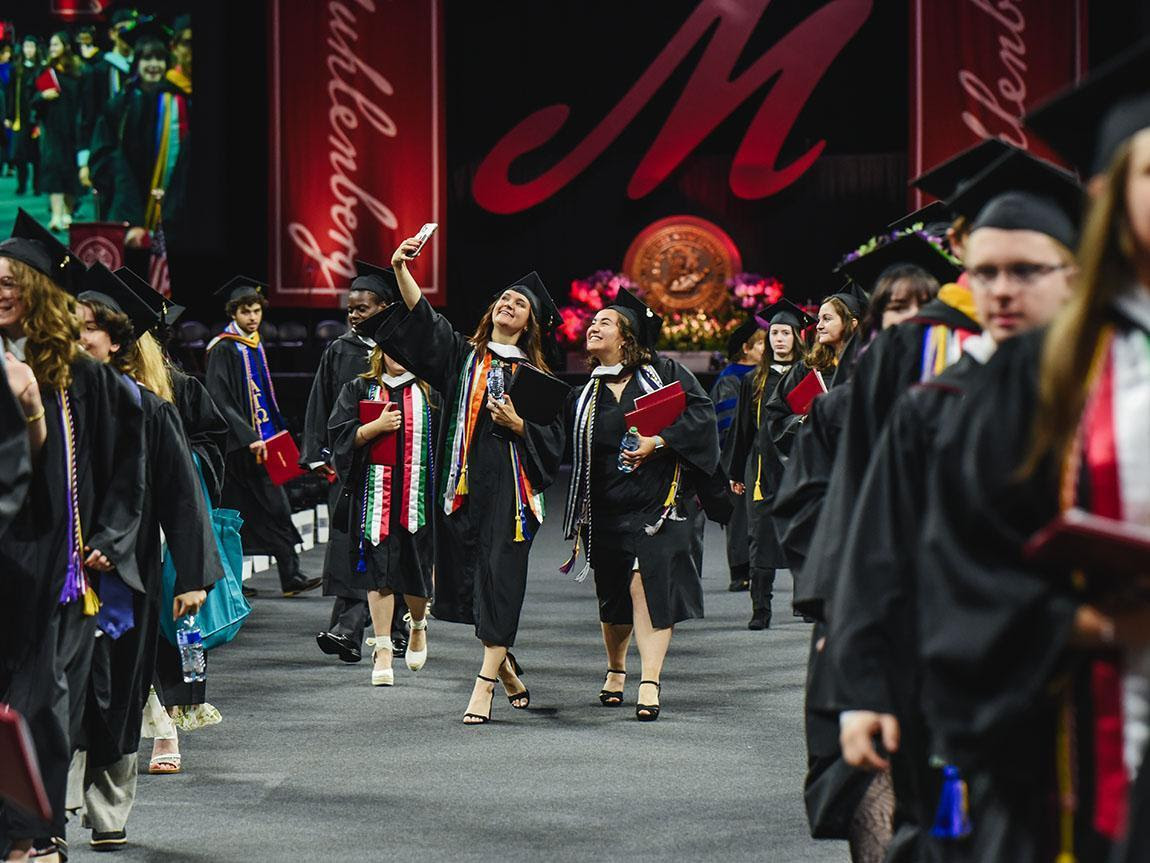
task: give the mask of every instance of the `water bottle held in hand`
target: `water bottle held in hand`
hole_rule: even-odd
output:
[[[176,633],[178,649],[180,654],[184,683],[202,682],[206,680],[206,671],[205,654],[201,631],[193,615],[187,615],[178,624]]]
[[[497,360],[493,360],[487,374],[487,390],[490,397],[497,402],[502,402],[505,392],[504,370],[502,364]]]
[[[629,464],[624,461],[622,453],[625,451],[633,451],[639,446],[640,440],[640,436],[636,427],[632,426],[623,437],[620,446],[620,453],[618,461],[618,470],[629,473],[635,469],[634,465]]]

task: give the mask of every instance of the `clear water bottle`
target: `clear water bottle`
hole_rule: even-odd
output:
[[[622,453],[625,451],[634,451],[638,446],[640,442],[640,437],[637,428],[632,426],[623,437],[620,446],[620,453],[618,461],[618,469],[626,473],[630,473],[635,469],[633,465],[629,464],[624,461]]]
[[[177,643],[181,661],[184,682],[189,683],[206,681],[206,669],[205,654],[201,631],[193,615],[187,615],[179,623],[177,627]]]
[[[505,387],[504,370],[502,365],[499,360],[493,360],[487,374],[487,390],[490,397],[497,402],[502,402],[505,392]]]

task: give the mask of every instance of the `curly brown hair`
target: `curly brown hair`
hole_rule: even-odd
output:
[[[542,332],[535,315],[534,307],[530,307],[528,324],[517,340],[517,345],[524,353],[531,364],[546,372],[550,372],[550,368],[544,356],[542,345]],[[492,336],[494,310],[502,294],[493,300],[481,318],[469,341],[476,349],[485,349]]]
[[[42,389],[65,389],[72,381],[71,365],[78,355],[79,324],[74,314],[74,303],[71,297],[47,276],[18,260],[9,257],[8,262],[12,278],[19,286],[26,309],[22,324],[27,341],[25,358]]]
[[[236,311],[242,307],[259,304],[264,312],[268,309],[270,304],[266,297],[255,291],[229,300],[225,308],[226,313],[229,318],[234,318]]]
[[[616,315],[620,332],[622,336],[622,366],[627,369],[635,368],[641,365],[653,362],[655,358],[655,350],[641,345],[630,321],[627,317],[616,311]],[[593,369],[602,363],[599,359],[588,354],[588,368]]]

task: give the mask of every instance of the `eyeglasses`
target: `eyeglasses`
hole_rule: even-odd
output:
[[[1001,268],[989,265],[965,270],[972,285],[984,290],[996,283],[1001,275],[1005,276],[1008,282],[1014,285],[1024,287],[1032,285],[1054,272],[1071,268],[1070,264],[1042,264],[1018,262]]]

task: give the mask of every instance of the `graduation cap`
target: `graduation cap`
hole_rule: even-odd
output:
[[[120,35],[134,50],[140,42],[150,38],[167,46],[171,38],[171,32],[161,23],[153,17],[135,19],[135,23],[122,30]]]
[[[784,324],[792,326],[800,333],[816,323],[816,319],[799,306],[785,298],[781,299],[770,306],[755,313],[761,327],[766,329],[775,324]]]
[[[997,138],[990,138],[953,156],[910,181],[910,185],[939,199],[945,200],[953,196],[961,183],[975,176],[996,160],[1011,150],[1017,149]]]
[[[891,231],[905,231],[917,225],[922,225],[922,230],[933,236],[944,236],[952,221],[951,211],[948,206],[940,201],[935,201],[902,217],[888,225],[887,229]]]
[[[220,288],[215,291],[213,295],[221,299],[226,303],[246,297],[266,297],[268,285],[258,280],[242,275],[237,275],[231,279]]]
[[[1025,123],[1085,176],[1094,176],[1106,171],[1116,152],[1125,140],[1150,124],[1150,40],[1146,40],[1099,67],[1081,82],[1045,102],[1025,117]]]
[[[917,233],[909,233],[877,246],[868,253],[841,263],[835,271],[847,276],[857,285],[872,290],[880,275],[890,266],[903,263],[917,265],[938,280],[940,284],[952,283],[961,273],[960,268],[945,257],[941,250]]]
[[[852,280],[843,286],[843,289],[831,295],[827,299],[834,298],[839,299],[856,319],[861,319],[870,302],[870,295],[856,282]]]
[[[606,307],[615,311],[627,319],[639,343],[643,347],[653,349],[658,338],[663,321],[662,317],[658,315],[636,296],[625,288],[620,287],[614,303]]]
[[[157,322],[169,327],[174,324],[187,308],[172,301],[158,292],[145,280],[128,267],[120,267],[112,273],[123,282],[141,299],[150,306],[157,316]]]
[[[24,210],[19,208],[10,239],[0,242],[0,256],[18,260],[48,277],[60,287],[73,293],[84,271],[83,264],[72,255],[71,251],[48,230]]]
[[[761,323],[757,313],[753,313],[729,334],[727,345],[727,357],[733,360],[737,358],[748,341],[756,331],[768,328],[769,324],[765,327]]]
[[[953,210],[969,219],[971,232],[983,226],[1011,230],[1031,230],[1046,234],[1072,249],[1076,244],[1083,197],[1082,189],[1074,175],[1051,163],[1019,150],[1005,155],[963,186],[957,195],[949,202]]]
[[[532,271],[500,291],[500,295],[507,290],[513,290],[525,296],[530,303],[535,317],[544,334],[549,334],[561,323],[562,319],[557,307],[541,279],[536,271]]]
[[[161,322],[158,313],[143,299],[103,264],[96,261],[85,273],[81,285],[81,290],[77,297],[79,301],[95,301],[127,316],[132,323],[134,340]]]
[[[133,9],[120,9],[113,11],[111,16],[110,25],[115,26],[136,21],[138,17],[138,12]]]
[[[397,302],[400,298],[399,286],[393,268],[382,268],[361,260],[356,260],[355,264],[357,275],[349,287],[349,291],[367,291],[376,295],[386,304]]]

